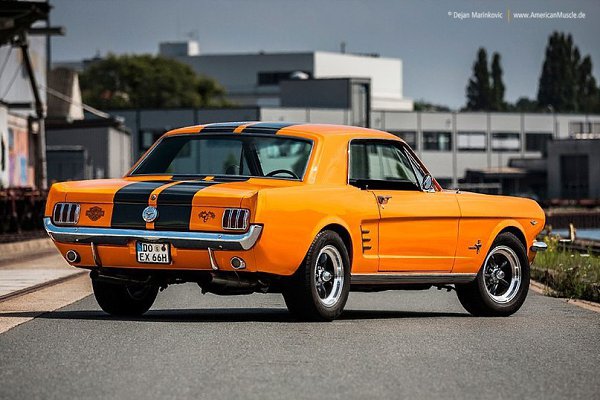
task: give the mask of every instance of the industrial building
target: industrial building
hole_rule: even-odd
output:
[[[439,182],[446,187],[458,187],[485,192],[530,195],[539,199],[558,195],[555,191],[548,192],[546,188],[557,186],[559,177],[553,173],[549,175],[550,180],[546,183],[546,160],[549,142],[559,149],[563,140],[580,141],[584,149],[591,138],[600,136],[600,115],[466,112],[431,112],[371,111],[369,115],[370,127],[387,131],[403,138],[419,155]],[[255,120],[347,124],[352,122],[352,108],[343,109],[306,107],[246,107],[221,109],[115,110],[111,112],[122,117],[132,134],[133,159],[138,157],[164,132],[175,127],[213,122]],[[591,151],[589,158],[590,164],[600,165],[600,153]],[[465,181],[475,171],[486,178]],[[555,165],[561,164],[561,160],[548,158]],[[590,183],[594,175],[589,175]]]
[[[317,80],[337,78],[359,78],[363,82],[353,82],[350,95],[358,100],[368,92],[371,104],[369,109],[393,111],[405,111],[413,109],[413,101],[403,97],[402,60],[395,58],[385,58],[375,54],[338,53],[321,51],[270,53],[265,52],[240,54],[201,54],[199,44],[193,40],[186,42],[168,42],[159,44],[159,53],[166,57],[174,58],[189,65],[197,72],[215,78],[225,89],[229,100],[242,106],[286,107],[295,105],[287,103],[282,94],[287,88],[279,84],[286,80]],[[360,103],[356,101],[352,103],[356,106]],[[313,101],[317,98],[315,93]]]

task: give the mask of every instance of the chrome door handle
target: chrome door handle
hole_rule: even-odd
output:
[[[378,195],[377,198],[378,203],[382,205],[383,205],[387,204],[392,197],[393,196],[388,196]]]

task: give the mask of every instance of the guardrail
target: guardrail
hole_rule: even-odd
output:
[[[47,192],[29,188],[0,189],[0,235],[4,238],[17,237],[20,235],[27,236],[28,233],[33,233],[37,231],[43,232],[43,218],[45,205],[47,197]],[[1,238],[0,241],[7,241]]]

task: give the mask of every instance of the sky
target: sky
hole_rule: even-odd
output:
[[[451,1],[417,0],[191,0],[50,0],[52,5],[51,24],[66,27],[66,36],[52,39],[52,59],[56,61],[72,61],[108,53],[157,53],[159,42],[197,38],[202,53],[243,53],[263,51],[339,51],[341,42],[346,42],[346,52],[377,53],[384,57],[397,57],[403,60],[404,96],[459,108],[465,104],[465,90],[478,47],[486,47],[489,57],[494,51],[501,54],[507,101],[514,101],[522,96],[535,98],[545,48],[549,35],[555,30],[571,33],[582,54],[592,56],[595,78],[600,81],[600,0],[515,0],[455,0]],[[574,12],[575,18],[553,18],[550,13],[543,19],[518,20],[515,13],[528,12],[553,13],[558,11],[566,13]],[[501,18],[458,18],[472,12],[502,13]]]

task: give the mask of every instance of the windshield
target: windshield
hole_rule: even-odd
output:
[[[221,175],[238,176],[269,177],[292,179],[302,179],[306,169],[312,147],[312,143],[307,140],[283,137],[272,137],[248,135],[205,135],[199,136],[189,134],[165,137],[138,166],[131,175],[161,175],[165,174],[177,176],[217,176]]]

